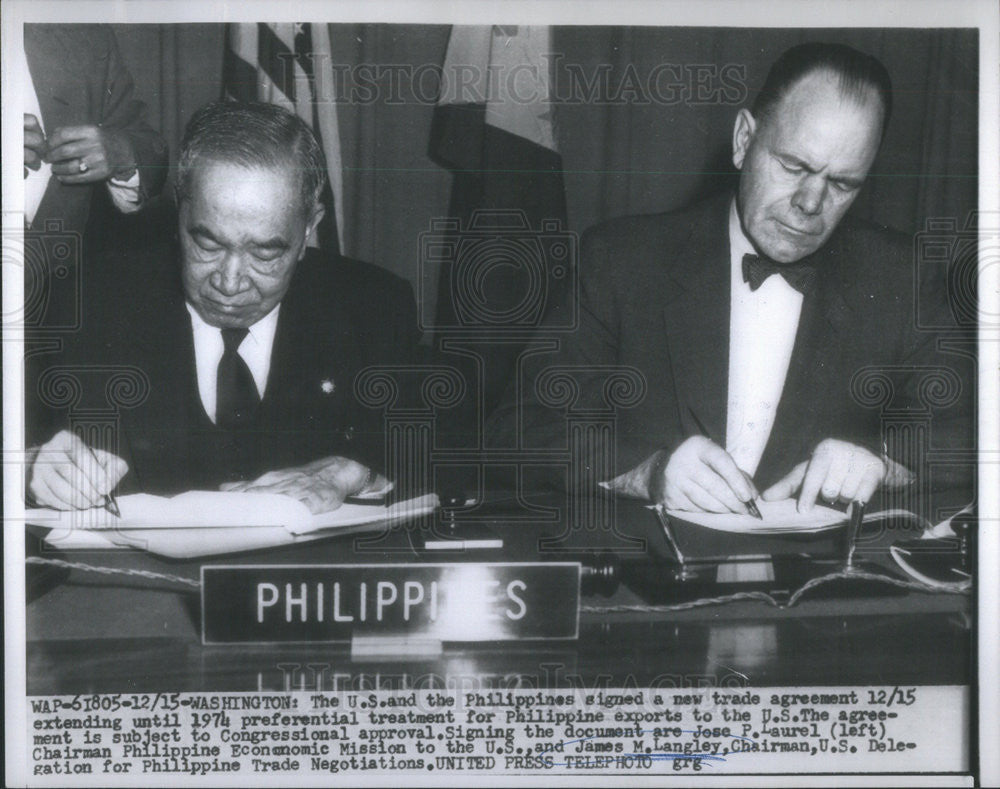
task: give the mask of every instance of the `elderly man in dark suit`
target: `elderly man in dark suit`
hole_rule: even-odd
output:
[[[323,154],[307,125],[292,113],[268,104],[219,103],[202,108],[190,121],[182,145],[176,182],[179,250],[138,253],[149,279],[139,291],[120,294],[118,309],[90,319],[64,361],[39,380],[42,397],[59,406],[59,377],[74,369],[83,381],[89,371],[107,369],[132,375],[134,397],[120,413],[114,447],[89,446],[68,429],[57,432],[43,446],[29,473],[29,492],[39,504],[60,508],[94,507],[115,487],[161,493],[211,487],[288,493],[318,512],[338,507],[345,497],[382,488],[383,439],[381,417],[358,401],[352,380],[365,366],[408,361],[419,337],[410,285],[375,266],[311,249],[306,244],[324,214],[319,198],[327,176]],[[92,392],[82,391],[76,407],[86,407],[88,397],[106,397],[106,380]]]
[[[588,231],[582,244],[579,329],[563,340],[560,354],[537,363],[569,367],[584,378],[578,408],[601,400],[601,370],[630,366],[643,380],[646,396],[637,406],[617,414],[614,473],[602,483],[620,494],[661,502],[671,509],[743,513],[753,499],[797,498],[799,509],[809,509],[817,501],[867,501],[876,490],[910,484],[914,470],[906,446],[884,446],[879,415],[858,385],[866,370],[879,369],[899,378],[893,408],[904,414],[917,403],[920,376],[945,364],[936,351],[934,333],[916,329],[913,260],[910,244],[887,231],[845,217],[873,164],[891,109],[891,85],[885,68],[876,59],[842,45],[808,44],[790,49],[775,63],[754,106],[738,113],[733,132],[733,160],[740,173],[738,189],[677,213],[616,219]],[[566,417],[545,403],[544,386],[527,384],[523,403],[510,398],[494,417],[491,428],[499,434],[514,431],[520,413],[525,447],[566,445]],[[959,426],[954,442],[970,439]],[[957,422],[968,416],[959,403]]]

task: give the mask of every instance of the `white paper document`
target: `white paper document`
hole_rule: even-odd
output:
[[[47,509],[28,509],[26,519],[29,523],[90,530],[125,529],[196,528],[279,526],[292,528],[311,523],[313,516],[305,504],[291,497],[279,494],[245,492],[191,491],[171,497],[143,494],[124,495],[115,499],[121,513],[120,519],[101,507],[80,511],[55,511]]]
[[[322,537],[397,524],[433,511],[437,504],[437,495],[430,494],[390,505],[346,503],[336,510],[315,515],[300,501],[284,495],[248,492],[193,491],[171,497],[136,494],[118,497],[117,503],[122,514],[120,519],[101,508],[79,511],[59,511],[43,508],[26,510],[26,523],[52,528],[45,540],[52,546],[65,549],[104,549],[118,547],[132,547],[175,558],[186,558],[292,544]]]
[[[671,518],[721,531],[759,534],[779,534],[812,533],[834,528],[847,522],[848,516],[843,512],[821,505],[816,505],[808,512],[798,512],[795,498],[776,501],[756,500],[763,519],[762,521],[748,514],[691,512],[675,510],[666,511]]]

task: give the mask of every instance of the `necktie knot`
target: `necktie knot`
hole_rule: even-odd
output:
[[[771,260],[751,253],[743,255],[742,264],[743,280],[749,284],[751,291],[756,291],[771,274],[778,274],[783,277],[790,286],[799,292],[804,294],[811,290],[815,281],[816,271],[814,265],[801,263],[789,264],[778,264]]]
[[[235,353],[249,333],[249,328],[224,328],[220,329],[224,345],[224,349],[226,353]]]

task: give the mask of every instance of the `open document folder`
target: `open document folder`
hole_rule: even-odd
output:
[[[721,531],[766,535],[787,534],[807,534],[828,530],[847,523],[848,516],[843,512],[821,505],[816,505],[807,512],[798,512],[795,498],[776,501],[757,500],[763,520],[758,519],[748,514],[695,512],[668,510],[667,514],[674,519]]]
[[[373,530],[400,523],[433,511],[439,502],[435,493],[388,505],[346,503],[336,510],[315,515],[299,500],[280,494],[244,492],[192,491],[172,497],[137,494],[118,497],[117,504],[122,515],[120,519],[101,508],[79,511],[59,511],[43,508],[26,510],[26,523],[51,528],[45,539],[51,546],[64,549],[138,548],[173,558],[187,558],[286,545],[344,533]]]

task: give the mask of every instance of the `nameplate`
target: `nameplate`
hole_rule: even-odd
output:
[[[579,633],[580,563],[544,563],[479,563],[324,565],[208,565],[201,568],[202,641],[206,644],[322,643],[380,638],[429,642],[476,642],[575,639]]]

